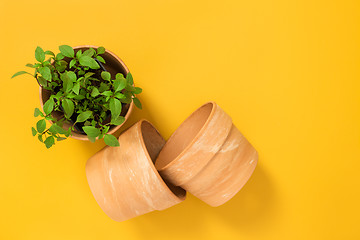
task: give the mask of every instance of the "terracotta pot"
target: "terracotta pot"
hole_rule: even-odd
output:
[[[256,151],[232,123],[231,119],[215,102],[210,102],[203,105],[188,117],[173,134],[162,149],[156,161],[156,167],[162,177],[177,186],[180,186],[200,199],[212,206],[219,206],[232,198],[242,187],[247,181],[254,170],[257,163],[258,156]]]
[[[118,73],[122,73],[125,76],[130,72],[125,64],[120,58],[110,51],[106,49],[106,53],[100,55],[105,59],[106,64],[102,64],[105,66],[106,70],[110,72],[113,77]],[[122,109],[121,116],[125,116],[125,120],[123,124],[116,126],[115,125],[111,126],[108,132],[110,134],[112,134],[118,130],[127,120],[131,114],[134,106],[133,102],[129,103]],[[48,100],[50,96],[50,92],[40,87],[40,99],[41,107],[43,108],[44,103]],[[80,140],[89,140],[86,134],[80,132],[72,131],[72,138]],[[83,45],[81,46],[74,47],[75,53],[80,49],[83,51],[91,47],[96,50],[99,47],[90,45]],[[57,119],[61,118],[64,114],[61,112],[55,112],[51,115]],[[68,129],[71,125],[67,123],[64,123],[64,129]],[[48,122],[52,123],[51,121]]]
[[[141,120],[123,133],[119,138],[120,147],[111,147],[107,146],[88,160],[86,166],[86,174],[90,188],[97,202],[105,213],[114,220],[118,221],[122,221],[156,210],[163,210],[183,201],[185,198],[186,192],[182,189],[166,183],[160,176],[154,165],[155,159],[165,143],[165,141],[154,127],[147,120]]]

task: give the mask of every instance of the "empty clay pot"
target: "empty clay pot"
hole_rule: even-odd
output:
[[[199,108],[187,118],[173,134],[163,147],[156,161],[156,167],[162,177],[177,186],[180,186],[200,199],[212,206],[218,206],[230,200],[242,187],[250,177],[256,166],[258,157],[257,152],[232,123],[231,119],[215,102],[209,102]]]
[[[154,127],[147,120],[141,120],[123,133],[119,138],[120,147],[111,147],[107,146],[101,150],[88,160],[86,166],[86,174],[90,188],[97,202],[105,213],[114,220],[118,221],[122,221],[156,210],[163,210],[183,201],[185,198],[186,192],[182,189],[166,183],[160,176],[154,165],[155,159],[165,143],[165,141]]]
[[[122,73],[125,76],[130,72],[124,62],[117,56],[109,50],[106,50],[105,54],[101,54],[107,64],[103,64],[108,72],[110,72],[113,77],[118,73]],[[112,134],[118,130],[126,121],[129,117],[132,111],[134,106],[133,102],[122,107],[121,117],[122,116],[126,117],[124,123],[120,125],[114,125],[109,128],[108,134]],[[48,100],[50,96],[50,92],[40,87],[40,99],[41,107],[43,107],[44,103]],[[86,134],[84,133],[73,131],[71,137],[75,139],[82,140],[89,140]],[[85,51],[91,47],[96,50],[99,47],[90,45],[84,45],[78,46],[73,48],[75,53],[79,50]],[[53,112],[53,117],[57,119],[61,118],[64,114],[61,112]],[[69,129],[70,124],[64,122],[64,129]],[[52,123],[51,121],[48,122]]]

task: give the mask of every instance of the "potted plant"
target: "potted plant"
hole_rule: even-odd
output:
[[[71,47],[66,44],[59,47],[60,52],[55,55],[52,51],[44,51],[40,46],[35,49],[35,57],[37,61],[35,64],[26,64],[26,66],[35,69],[34,74],[23,71],[15,73],[11,78],[24,74],[30,74],[36,79],[40,87],[40,99],[43,111],[35,107],[34,117],[42,117],[32,129],[33,136],[35,136],[49,148],[57,141],[63,140],[70,136],[77,139],[94,141],[103,138],[106,144],[110,146],[119,146],[118,140],[112,135],[126,120],[130,114],[134,105],[141,109],[141,104],[136,95],[142,92],[141,88],[134,86],[133,79],[131,74],[124,63],[114,54],[103,47],[87,46]],[[52,124],[48,127],[46,123],[46,119]]]

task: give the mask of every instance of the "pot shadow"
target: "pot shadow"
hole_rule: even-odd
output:
[[[137,234],[144,239],[151,239],[151,236],[156,236],[156,239],[168,238],[175,239],[191,238],[196,239],[201,239],[208,235],[209,229],[209,222],[214,222],[218,221],[223,222],[236,233],[255,234],[259,232],[259,225],[263,232],[267,230],[267,224],[271,224],[271,220],[276,212],[277,207],[275,193],[271,181],[262,166],[257,166],[252,176],[242,189],[229,201],[221,206],[215,208],[210,206],[193,196],[187,193],[187,199],[182,203],[160,212],[154,212],[129,220],[130,224],[135,225],[138,229]],[[214,230],[214,226],[210,227]],[[216,221],[210,221],[211,219]]]
[[[219,217],[235,230],[241,232],[253,233],[254,234],[259,231],[259,226],[264,231],[268,228],[278,211],[278,207],[275,190],[271,180],[261,165],[258,165],[250,179],[240,191],[228,202],[218,207],[214,208],[211,212],[215,215]]]
[[[193,196],[187,193],[187,197],[184,202],[162,211],[156,211],[128,220],[128,221],[132,226],[136,226],[137,230],[136,233],[140,239],[185,239],[190,237],[194,239],[203,239],[205,234],[209,230],[206,222],[208,207]]]

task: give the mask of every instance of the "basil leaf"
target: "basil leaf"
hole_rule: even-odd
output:
[[[104,137],[104,142],[109,146],[115,147],[120,146],[119,141],[118,142],[117,138],[112,135],[108,134],[107,133]]]
[[[92,112],[90,111],[86,111],[81,113],[80,113],[77,118],[76,122],[83,122],[87,120],[92,114]]]
[[[71,117],[74,111],[74,104],[71,100],[67,99],[64,99],[62,102],[62,106],[64,110],[65,114],[66,117],[69,118]]]
[[[42,62],[45,60],[45,53],[42,48],[38,46],[35,51],[35,57],[37,61]]]
[[[59,46],[59,49],[62,54],[63,55],[70,58],[74,58],[74,52],[73,48],[67,45],[63,45]]]

